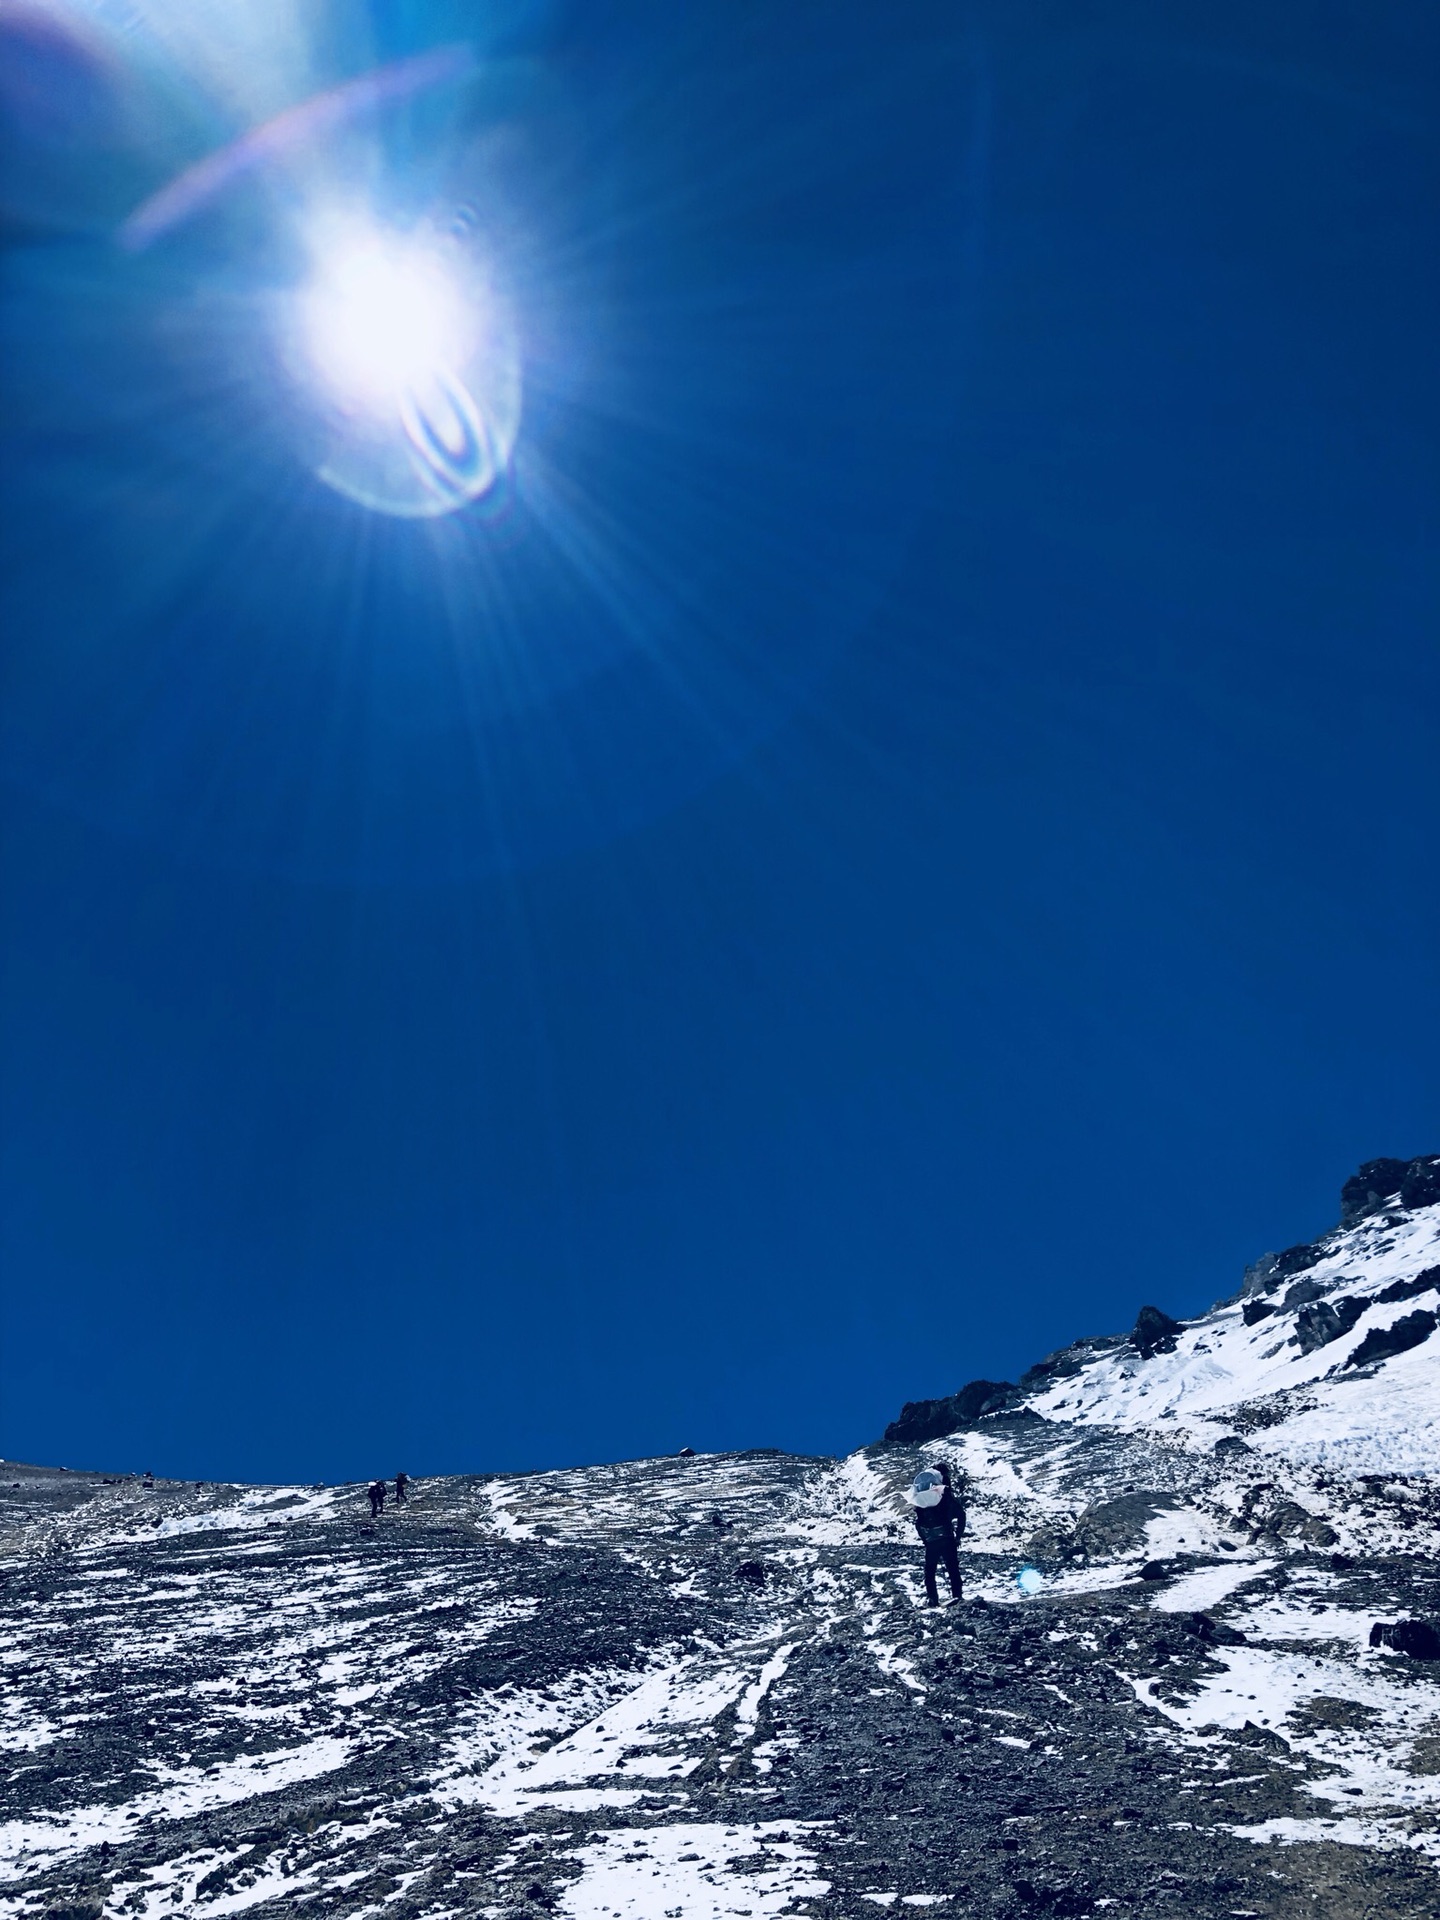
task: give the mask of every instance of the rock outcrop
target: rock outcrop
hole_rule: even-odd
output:
[[[1346,1361],[1346,1367],[1360,1367],[1404,1353],[1428,1340],[1435,1330],[1437,1323],[1436,1313],[1421,1309],[1404,1316],[1385,1327],[1376,1329],[1367,1334]]]
[[[1440,1203],[1440,1155],[1426,1154],[1407,1161],[1388,1156],[1365,1162],[1341,1189],[1342,1223],[1349,1225],[1393,1199],[1408,1210]]]
[[[952,1396],[904,1404],[899,1417],[886,1428],[883,1438],[885,1445],[912,1445],[943,1437],[973,1423],[986,1415],[1000,1412],[1015,1403],[1018,1390],[1013,1383],[977,1380],[969,1383]]]
[[[1174,1351],[1178,1336],[1184,1331],[1184,1325],[1151,1304],[1141,1307],[1129,1339],[1142,1358],[1149,1358],[1158,1353]]]
[[[1396,1282],[1380,1291],[1375,1297],[1378,1303],[1395,1303],[1433,1291],[1440,1291],[1440,1266],[1431,1266],[1410,1278]]]
[[[1417,1157],[1410,1162],[1399,1190],[1400,1204],[1406,1209],[1413,1210],[1440,1203],[1440,1154]]]
[[[1303,1306],[1297,1315],[1296,1339],[1302,1353],[1308,1354],[1340,1338],[1351,1331],[1363,1314],[1366,1303],[1356,1298],[1345,1298],[1330,1302],[1324,1301]]]
[[[1360,1325],[1372,1310],[1440,1291],[1440,1264],[1433,1263],[1379,1287],[1356,1288],[1353,1279],[1374,1272],[1373,1261],[1408,1233],[1416,1245],[1440,1246],[1440,1215],[1424,1228],[1418,1218],[1440,1203],[1440,1156],[1426,1155],[1407,1160],[1381,1157],[1365,1163],[1342,1187],[1342,1224],[1330,1233],[1264,1256],[1247,1269],[1240,1293],[1196,1321],[1182,1322],[1153,1305],[1142,1306],[1129,1336],[1087,1336],[1049,1354],[1022,1373],[1017,1386],[981,1380],[944,1399],[907,1404],[885,1432],[886,1442],[901,1445],[939,1438],[1000,1412],[1022,1417],[1029,1410],[1048,1417],[1076,1404],[1076,1397],[1058,1392],[1067,1381],[1093,1382],[1103,1364],[1129,1378],[1120,1356],[1131,1352],[1144,1366],[1179,1351],[1182,1341],[1219,1338],[1216,1320],[1227,1307],[1247,1330],[1274,1324],[1272,1343],[1262,1357],[1271,1359],[1288,1349],[1308,1358],[1361,1332],[1351,1353],[1338,1353],[1330,1370],[1368,1368],[1423,1344],[1434,1328],[1440,1304],[1382,1324]],[[1093,1417],[1104,1417],[1092,1394]]]
[[[1302,1243],[1291,1247],[1274,1256],[1273,1274],[1277,1278],[1288,1277],[1315,1265],[1323,1256],[1323,1248],[1312,1243]]]

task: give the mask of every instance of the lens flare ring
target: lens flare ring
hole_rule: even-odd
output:
[[[507,470],[519,425],[520,383],[518,348],[507,308],[473,254],[472,235],[428,229],[400,235],[363,218],[318,223],[311,239],[312,275],[292,304],[289,357],[302,387],[322,446],[315,469],[328,485],[369,507],[403,517],[428,517],[452,511],[487,494]]]

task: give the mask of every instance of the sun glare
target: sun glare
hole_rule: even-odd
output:
[[[403,231],[361,214],[331,214],[313,219],[306,232],[309,275],[279,307],[283,359],[298,383],[297,421],[312,438],[314,470],[327,484],[363,505],[393,514],[427,517],[452,511],[488,492],[507,471],[520,417],[520,371],[514,321],[472,230],[452,224],[421,224]]]
[[[404,404],[408,395],[435,385],[463,362],[468,348],[466,315],[458,291],[440,263],[419,245],[374,231],[340,235],[324,248],[315,277],[303,299],[303,327],[309,356],[318,374],[348,405],[386,412]]]

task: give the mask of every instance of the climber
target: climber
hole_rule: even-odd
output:
[[[925,1549],[924,1576],[928,1607],[938,1606],[937,1571],[942,1559],[946,1567],[953,1599],[958,1602],[963,1597],[958,1559],[958,1538],[965,1530],[966,1514],[951,1485],[948,1466],[942,1466],[924,1469],[917,1475],[907,1496],[914,1510],[914,1522]]]
[[[409,1483],[409,1477],[405,1472],[401,1471],[395,1475],[395,1488],[394,1497],[396,1506],[407,1504],[407,1491]]]
[[[370,1484],[368,1489],[370,1504],[371,1519],[375,1518],[383,1511],[386,1495],[386,1484],[384,1480],[376,1480]]]

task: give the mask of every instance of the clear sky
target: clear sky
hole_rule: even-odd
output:
[[[1183,1315],[1234,1289],[1246,1261],[1331,1224],[1341,1181],[1364,1157],[1440,1150],[1437,833],[1437,216],[1440,18],[1429,4],[759,0],[490,9],[478,76],[377,112],[369,190],[397,221],[447,194],[502,262],[516,310],[525,402],[510,480],[475,507],[425,522],[373,514],[314,479],[269,329],[293,267],[265,182],[246,176],[141,255],[112,245],[115,224],[187,164],[324,87],[475,30],[474,7],[374,7],[374,34],[318,33],[299,72],[282,0],[245,10],[253,44],[204,48],[234,12],[188,5],[201,67],[132,72],[83,27],[70,42],[15,25],[25,79],[0,85],[4,462],[0,1058],[1,1450],[13,1458],[200,1477],[317,1479],[533,1466],[748,1444],[835,1452],[875,1437],[904,1401],[1016,1370],[1081,1333],[1123,1329],[1144,1300]]]

